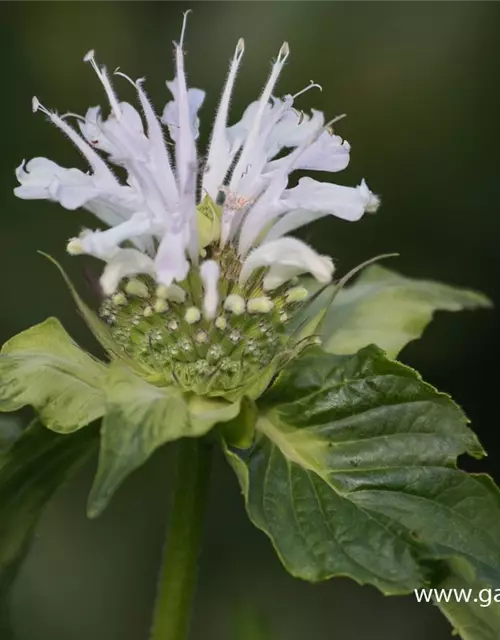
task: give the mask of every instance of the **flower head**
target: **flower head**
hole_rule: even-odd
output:
[[[107,228],[85,231],[68,242],[67,251],[72,255],[89,254],[106,262],[100,282],[106,299],[100,312],[114,328],[115,336],[135,356],[148,357],[150,364],[173,367],[178,358],[195,366],[200,358],[206,360],[213,332],[226,332],[221,349],[229,361],[219,369],[230,373],[250,352],[262,362],[273,358],[283,344],[285,309],[295,298],[288,293],[291,278],[307,272],[324,284],[330,281],[334,270],[331,258],[320,255],[302,241],[286,235],[303,225],[328,214],[353,221],[379,205],[364,181],[354,188],[325,183],[303,176],[295,187],[288,187],[289,177],[296,170],[337,172],[347,167],[351,147],[336,134],[321,112],[313,110],[308,116],[294,107],[299,96],[318,85],[313,83],[295,95],[275,96],[278,79],[290,53],[288,43],[282,45],[260,97],[246,108],[239,122],[228,125],[231,97],[244,52],[244,40],[238,40],[217,111],[204,163],[198,161],[199,110],[206,96],[202,90],[188,87],[184,65],[185,15],[179,43],[174,43],[176,78],[166,84],[172,96],[159,119],[152,106],[140,80],[134,81],[118,71],[114,73],[134,85],[142,115],[130,104],[119,100],[106,68],[99,66],[92,50],[84,58],[98,76],[109,101],[109,115],[104,115],[100,107],[90,107],[84,117],[71,114],[60,116],[42,106],[37,98],[33,98],[33,111],[40,111],[74,143],[88,162],[89,172],[64,168],[45,158],[35,158],[17,168],[17,196],[26,199],[50,199],[71,210],[82,207],[92,212]],[[127,173],[126,184],[120,181],[110,166],[121,166]],[[260,330],[264,316],[273,337]],[[253,341],[251,350],[240,345],[243,337]],[[174,334],[180,327],[184,332],[179,340]],[[75,118],[77,127],[67,121]]]

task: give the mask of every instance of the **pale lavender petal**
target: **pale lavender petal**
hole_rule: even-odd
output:
[[[376,207],[378,199],[368,188],[364,181],[357,187],[351,187],[341,186],[329,183],[323,183],[307,177],[301,179],[296,187],[285,191],[281,200],[289,210],[304,209],[314,212],[321,212],[351,221],[359,220],[367,210],[372,210]]]

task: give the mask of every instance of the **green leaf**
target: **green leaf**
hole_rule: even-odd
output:
[[[454,627],[454,631],[464,640],[498,640],[500,632],[500,583],[488,583],[478,580],[473,569],[466,561],[455,560],[448,563],[448,575],[435,588],[448,596],[452,590],[452,596],[449,602],[441,601],[436,603]],[[471,595],[468,602],[463,597],[459,601],[455,594],[460,593]]]
[[[8,451],[0,455],[0,600],[4,602],[10,586],[15,578],[21,562],[29,547],[34,529],[39,517],[53,494],[78,467],[95,451],[98,440],[96,429],[90,427],[71,435],[62,435],[51,432],[35,420],[24,432]]]
[[[104,410],[104,399],[102,388],[106,370],[105,366],[82,350],[73,342],[57,319],[50,318],[12,338],[3,346],[0,356],[0,411],[14,411],[26,405],[32,405],[39,414],[46,426],[57,432],[68,433],[88,424],[102,415]]]
[[[330,353],[341,354],[352,354],[370,344],[376,344],[385,350],[390,357],[395,357],[407,343],[420,337],[436,311],[442,310],[453,311],[490,307],[491,303],[486,296],[476,292],[431,281],[407,278],[377,264],[364,270],[354,285],[347,287],[338,293],[322,324],[321,335],[323,339],[323,348]],[[327,301],[328,292],[324,292],[314,304],[314,310],[318,311]]]
[[[292,575],[313,581],[346,574],[361,583],[373,584],[387,594],[405,593],[431,580],[434,564],[444,558],[462,558],[473,566],[480,579],[489,580],[500,577],[500,493],[487,477],[466,475],[455,468],[456,457],[464,452],[480,458],[484,450],[467,426],[467,418],[450,399],[423,382],[415,371],[386,358],[379,348],[371,346],[351,357],[334,356],[313,348],[282,372],[271,389],[258,402],[260,414],[256,424],[257,437],[254,446],[246,452],[225,451],[240,480],[251,520],[270,537],[283,563]]]
[[[239,403],[229,403],[219,399],[202,398],[193,394],[186,394],[178,387],[158,387],[149,383],[118,363],[111,363],[105,387],[106,397],[106,410],[101,429],[101,445],[98,469],[89,500],[88,517],[96,517],[102,512],[119,486],[130,473],[145,463],[155,450],[165,444],[183,437],[200,437],[209,431],[216,423],[233,419],[239,410]]]

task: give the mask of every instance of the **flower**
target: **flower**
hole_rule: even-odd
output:
[[[119,101],[106,68],[98,66],[92,50],[83,59],[92,66],[106,93],[111,111],[107,118],[98,106],[89,108],[84,117],[70,113],[60,116],[33,98],[33,110],[43,112],[79,149],[90,166],[89,173],[61,167],[46,158],[35,158],[18,166],[16,196],[26,199],[50,199],[70,210],[82,207],[90,211],[108,228],[85,231],[68,241],[67,250],[72,255],[90,254],[106,263],[99,283],[106,298],[101,311],[110,325],[127,313],[127,322],[135,327],[157,315],[170,314],[170,303],[187,305],[183,313],[168,321],[166,326],[196,324],[203,314],[204,332],[227,321],[219,314],[226,309],[233,318],[264,311],[282,325],[289,315],[282,309],[293,297],[285,298],[289,281],[303,273],[311,273],[320,283],[329,283],[334,272],[332,260],[288,234],[301,226],[328,214],[354,222],[380,203],[363,181],[355,188],[323,183],[310,177],[302,177],[296,186],[288,187],[289,177],[295,170],[337,172],[348,166],[350,145],[333,132],[332,125],[338,118],[326,123],[322,113],[314,109],[309,116],[295,108],[296,99],[310,89],[320,86],[312,82],[296,95],[275,96],[277,81],[291,51],[286,41],[281,47],[259,99],[249,105],[237,124],[228,125],[231,98],[244,51],[243,39],[237,42],[216,115],[204,163],[198,161],[199,110],[206,94],[200,89],[188,88],[184,66],[185,13],[179,43],[174,43],[176,76],[167,86],[172,95],[160,119],[155,113],[143,86],[143,79],[134,81],[121,72],[114,73],[134,85],[143,116],[129,103]],[[131,329],[119,326],[115,337],[128,344]],[[124,185],[109,166],[123,167],[128,177]],[[240,328],[233,327],[229,334],[231,342],[239,343]],[[141,352],[151,350],[151,335]],[[67,122],[75,117],[79,130]],[[138,299],[145,301],[140,310]]]

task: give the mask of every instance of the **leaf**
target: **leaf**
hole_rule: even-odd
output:
[[[24,432],[8,451],[0,455],[0,600],[4,603],[9,589],[16,576],[20,564],[29,547],[34,529],[41,514],[54,493],[66,480],[94,451],[98,442],[96,429],[90,427],[71,435],[62,435],[54,433],[43,427],[37,419]]]
[[[104,510],[115,491],[130,473],[145,463],[158,447],[183,437],[199,437],[205,434],[219,421],[231,420],[239,412],[239,403],[230,403],[217,399],[212,400],[185,393],[178,387],[157,387],[142,379],[118,363],[111,363],[105,387],[106,397],[106,410],[101,429],[101,446],[97,473],[89,499],[88,517],[96,517]]]
[[[467,562],[454,560],[448,564],[448,576],[436,587],[438,591],[443,590],[449,594],[451,590],[455,590],[448,604],[442,600],[437,605],[452,624],[456,633],[464,640],[498,640],[500,629],[500,582],[494,584],[482,582],[477,579],[474,571]],[[463,597],[459,602],[454,593],[461,592],[473,595],[467,603]]]
[[[375,586],[387,594],[405,593],[430,581],[435,563],[444,558],[462,558],[473,566],[480,579],[500,578],[500,493],[486,476],[468,476],[455,468],[455,458],[464,451],[478,458],[484,453],[474,434],[468,429],[466,417],[450,399],[423,382],[415,371],[386,358],[378,348],[371,345],[352,357],[335,356],[314,348],[283,371],[269,391],[258,402],[260,416],[256,424],[257,440],[247,452],[225,451],[239,478],[251,520],[270,537],[284,565],[291,574],[314,582],[341,574]]]
[[[57,319],[51,318],[11,338],[2,348],[0,358],[0,411],[14,411],[26,405],[32,405],[48,428],[61,433],[68,433],[88,424],[102,415],[104,410],[104,399],[102,388],[106,370],[105,366],[82,350],[73,342]]]
[[[436,311],[442,310],[453,311],[490,307],[491,303],[486,296],[477,292],[430,281],[407,278],[377,264],[364,270],[354,285],[347,287],[338,293],[334,302],[329,309],[322,326],[323,348],[330,353],[341,354],[352,354],[369,344],[376,344],[387,352],[389,357],[395,357],[407,343],[420,337]],[[326,301],[322,295],[315,306],[325,305]]]

